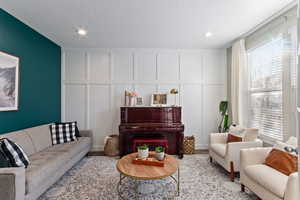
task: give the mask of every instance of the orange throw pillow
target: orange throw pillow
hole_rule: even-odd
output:
[[[227,143],[238,142],[242,142],[242,138],[231,134],[228,134]]]
[[[298,170],[298,160],[297,156],[291,154],[287,152],[282,151],[277,149],[273,149],[269,154],[266,159],[266,160],[265,164],[288,176],[292,173],[297,172]]]

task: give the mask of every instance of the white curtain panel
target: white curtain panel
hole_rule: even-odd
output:
[[[231,100],[232,118],[232,122],[239,125],[246,127],[247,127],[247,123],[248,119],[247,120],[248,100],[248,84],[247,61],[247,56],[245,46],[245,41],[246,40],[242,39],[240,40],[235,42],[232,47],[232,55],[231,78]]]

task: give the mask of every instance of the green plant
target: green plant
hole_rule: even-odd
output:
[[[148,149],[148,145],[147,144],[143,144],[143,145],[137,147],[138,150],[144,150]]]
[[[164,147],[159,146],[155,148],[155,152],[159,153],[164,152]]]
[[[218,129],[220,133],[222,132],[226,132],[229,128],[229,118],[227,110],[228,110],[228,101],[221,101],[219,105],[219,111],[222,117],[221,121],[218,127]]]
[[[224,132],[228,131],[230,126],[229,123],[229,115],[227,114],[225,114],[224,119],[223,128],[223,132]]]

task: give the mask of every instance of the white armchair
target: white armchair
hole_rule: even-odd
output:
[[[298,172],[293,173],[288,176],[268,166],[263,164],[270,151],[272,150],[272,147],[268,148],[259,148],[245,149],[241,150],[241,166],[240,175],[241,189],[244,193],[246,187],[248,188],[263,200],[300,200],[299,191],[299,187]]]
[[[211,133],[210,136],[209,154],[210,158],[210,162],[215,161],[227,170],[230,174],[231,181],[234,181],[235,175],[235,173],[240,171],[240,151],[241,149],[257,147],[262,147],[262,141],[258,139],[256,139],[253,141],[245,141],[241,142],[227,143],[227,141],[228,133]]]

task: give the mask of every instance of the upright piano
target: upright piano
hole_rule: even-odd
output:
[[[120,157],[133,152],[133,140],[135,139],[156,138],[163,137],[167,139],[168,143],[168,154],[177,154],[181,159],[183,156],[183,148],[184,126],[181,120],[181,107],[120,107],[121,115],[121,122],[119,126],[119,143]]]

